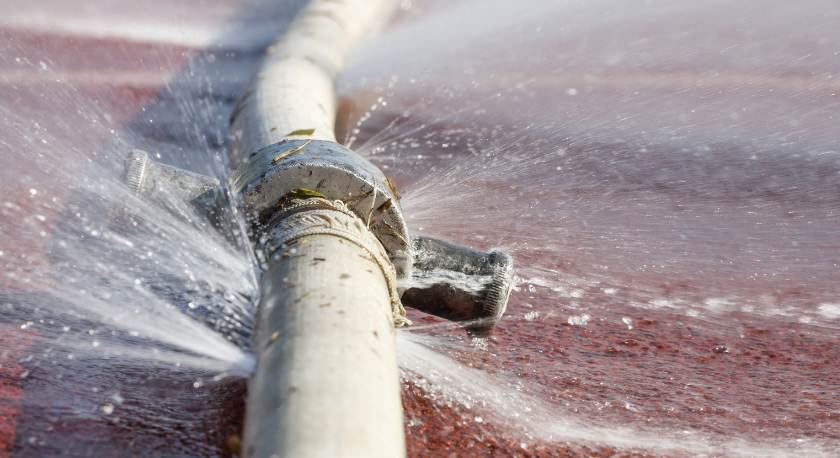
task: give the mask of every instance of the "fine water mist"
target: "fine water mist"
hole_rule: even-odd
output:
[[[835,279],[840,256],[837,234],[840,191],[838,67],[840,9],[824,2],[651,0],[526,2],[405,0],[390,24],[358,49],[340,83],[339,139],[370,160],[397,183],[410,231],[485,251],[500,249],[512,254],[520,280],[493,338],[472,343],[460,327],[409,309],[415,328],[397,333],[410,456],[638,456],[830,456],[837,453],[840,292]],[[246,375],[253,369],[252,341],[259,270],[240,220],[237,237],[225,238],[185,207],[174,214],[148,206],[115,184],[124,155],[132,148],[145,149],[153,160],[227,180],[228,117],[252,66],[304,2],[225,2],[132,4],[105,1],[68,5],[38,1],[8,6],[2,27],[0,106],[5,121],[0,146],[8,163],[0,169],[0,383],[0,414],[15,419],[0,429],[0,457],[8,449],[15,456],[232,456],[238,453]],[[114,200],[151,215],[137,232],[123,233],[108,226]]]
[[[339,118],[339,135],[396,181],[411,231],[482,250],[501,249],[513,254],[520,282],[494,338],[472,351],[455,327],[415,314],[416,329],[398,337],[403,375],[422,406],[459,419],[455,428],[436,427],[434,415],[409,420],[408,432],[426,436],[423,447],[459,440],[462,448],[476,437],[509,436],[517,439],[497,447],[516,454],[513,442],[534,453],[605,454],[610,450],[650,450],[665,454],[748,456],[830,455],[837,451],[833,370],[840,291],[834,280],[840,259],[836,236],[840,183],[836,82],[840,37],[832,23],[840,12],[821,3],[624,1],[618,2],[414,2],[384,33],[359,50],[340,83],[344,112]],[[603,448],[576,450],[568,441]]]
[[[0,145],[7,160],[0,172],[0,327],[2,331],[0,407],[7,422],[0,430],[0,457],[10,450],[17,456],[229,456],[236,451],[243,409],[244,379],[254,367],[250,341],[258,292],[256,263],[239,220],[233,237],[224,237],[186,206],[167,211],[147,204],[116,184],[124,156],[133,148],[145,149],[154,160],[225,179],[230,175],[226,143],[228,118],[241,86],[268,42],[294,17],[302,2],[226,2],[138,4],[92,1],[66,6],[47,1],[8,5],[2,20],[0,103],[5,121]],[[108,225],[113,201],[138,210],[148,216],[136,230],[118,231]]]

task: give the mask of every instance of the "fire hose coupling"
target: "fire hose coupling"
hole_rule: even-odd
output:
[[[248,218],[253,234],[263,234],[288,200],[307,196],[295,195],[296,190],[305,190],[313,193],[310,197],[320,196],[331,201],[341,201],[348,210],[359,217],[382,245],[396,271],[397,279],[410,276],[412,265],[410,238],[399,202],[400,197],[392,181],[386,178],[376,166],[342,145],[330,141],[314,140],[284,140],[261,149],[251,154],[232,174],[228,182],[228,186],[238,205]]]
[[[139,230],[138,224],[149,220],[149,210],[162,208],[175,215],[184,218],[190,218],[191,209],[196,210],[205,215],[212,212],[205,203],[208,195],[213,195],[212,201],[218,200],[215,195],[220,183],[217,179],[163,164],[151,161],[145,151],[135,149],[129,152],[124,160],[122,172],[119,179],[128,195],[126,199],[117,197],[112,205],[109,227],[121,233],[129,233]],[[143,207],[137,199],[153,207]]]
[[[484,253],[428,237],[412,236],[414,259],[412,278],[405,282],[406,289],[402,296],[403,304],[423,312],[463,324],[468,335],[475,338],[485,338],[490,336],[506,308],[508,299],[515,282],[515,275],[512,258],[506,253],[499,251]]]
[[[395,327],[410,325],[402,305],[463,324],[468,334],[474,337],[489,337],[503,313],[513,284],[514,272],[510,255],[497,251],[483,253],[430,238],[410,236],[401,210],[398,189],[376,166],[342,145],[324,140],[285,140],[255,151],[233,172],[225,187],[219,187],[218,180],[150,161],[145,151],[133,150],[125,160],[121,180],[131,193],[147,203],[172,209],[181,206],[199,210],[221,231],[228,214],[235,209],[247,216],[251,239],[257,242],[255,247],[269,265],[273,257],[287,253],[283,249],[308,234],[329,233],[351,241],[367,250],[385,274],[391,292]],[[134,204],[119,202],[113,205],[111,226],[124,232],[134,230],[142,216]]]
[[[406,314],[397,291],[397,282],[396,271],[382,245],[367,227],[360,217],[349,210],[346,204],[339,200],[331,201],[313,194],[318,194],[311,191],[304,193],[299,191],[292,194],[306,194],[299,197],[294,197],[281,203],[281,208],[271,224],[266,228],[257,245],[257,249],[265,260],[266,271],[277,263],[296,255],[296,246],[306,243],[306,236],[323,235],[330,235],[342,238],[363,248],[370,256],[369,260],[375,262],[383,273],[388,287],[394,324],[395,328],[411,326],[411,321],[406,318]]]

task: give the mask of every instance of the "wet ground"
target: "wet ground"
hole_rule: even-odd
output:
[[[484,348],[475,348],[456,326],[409,310],[416,329],[399,337],[409,456],[833,456],[840,447],[837,361],[840,290],[835,280],[839,254],[840,177],[837,81],[840,38],[835,28],[840,10],[822,2],[621,2],[496,2],[410,2],[380,37],[359,49],[340,84],[339,136],[396,180],[411,231],[483,250],[500,248],[513,254],[521,281],[494,336]],[[78,277],[120,296],[127,306],[171,304],[247,349],[247,318],[235,332],[215,323],[231,314],[213,314],[211,304],[248,307],[251,283],[191,280],[190,275],[224,276],[225,270],[196,261],[189,274],[143,262],[114,260],[104,235],[111,181],[126,150],[135,146],[159,154],[161,161],[225,179],[227,119],[241,84],[270,38],[292,16],[296,6],[216,2],[133,5],[92,2],[76,6],[33,2],[6,6],[13,13],[0,21],[0,105],[4,119],[0,143],[6,163],[0,170],[0,324],[0,456],[230,456],[238,451],[245,385],[240,377],[213,381],[213,369],[169,366],[78,349],[82,337],[121,348],[134,342],[120,330],[67,307],[67,285]],[[158,288],[155,302],[134,299],[108,266]],[[186,232],[185,242],[202,234]]]
[[[449,449],[472,449],[473,455],[609,455],[625,450],[669,455],[833,455],[838,448],[837,345],[840,186],[838,154],[838,36],[828,21],[839,13],[812,5],[702,2],[690,5],[669,2],[530,3],[523,5],[488,4],[480,14],[471,3],[415,13],[361,52],[342,81],[346,108],[345,137],[393,177],[406,196],[402,203],[413,230],[483,250],[501,248],[513,253],[522,281],[497,332],[483,353],[456,341],[425,341],[463,364],[467,375],[462,388],[432,392],[458,412],[461,423],[438,424],[433,407],[423,411],[423,389],[408,390],[406,398],[421,411],[409,416],[409,437],[429,437],[412,445],[420,456],[445,456]],[[409,363],[405,377],[414,386],[461,386],[430,365],[412,372]],[[495,396],[507,388],[522,398],[499,400],[489,424],[471,400]],[[427,323],[420,332],[459,335],[444,323]],[[469,367],[491,374],[492,387],[481,384]],[[583,439],[595,439],[606,449],[582,449]],[[415,39],[428,29],[436,33],[426,41]]]

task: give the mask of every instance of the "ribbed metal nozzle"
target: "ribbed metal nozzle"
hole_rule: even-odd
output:
[[[151,209],[164,209],[170,213],[189,219],[187,214],[198,207],[202,207],[200,213],[205,213],[209,201],[216,198],[219,181],[214,178],[151,161],[145,151],[135,149],[128,153],[124,161],[120,179],[129,195],[114,200],[108,226],[113,230],[124,233],[138,231],[137,225],[147,220]]]
[[[412,236],[414,259],[412,277],[406,284],[407,288],[402,296],[403,305],[449,320],[463,323],[466,331],[471,337],[484,338],[490,336],[505,310],[515,277],[512,258],[506,253],[499,251],[484,253],[428,237]]]

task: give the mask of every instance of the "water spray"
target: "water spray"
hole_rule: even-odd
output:
[[[215,179],[151,161],[145,151],[133,150],[125,160],[121,182],[146,204],[167,209],[174,217],[203,219],[196,224],[211,224],[234,241],[246,233],[262,269],[254,346],[258,364],[249,382],[242,455],[249,458],[292,457],[405,457],[405,443],[395,345],[395,328],[410,326],[404,306],[462,323],[471,338],[488,338],[504,311],[514,281],[511,256],[498,251],[484,253],[409,233],[401,209],[398,187],[374,165],[336,141],[333,129],[338,105],[334,85],[354,44],[387,18],[393,4],[390,0],[314,0],[305,8],[260,62],[231,114],[230,157],[234,171],[224,187]],[[128,235],[150,225],[141,207],[130,202],[114,202],[110,227]]]

